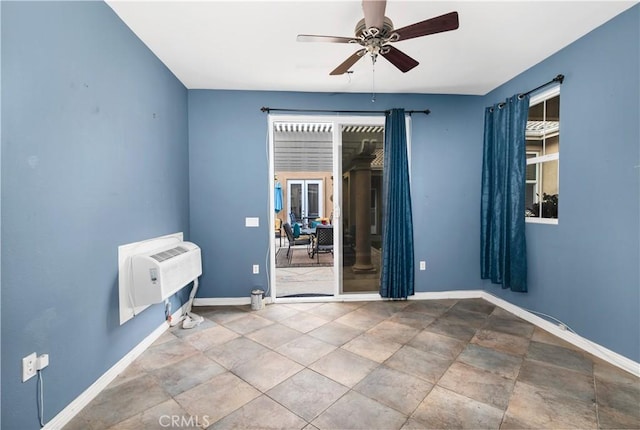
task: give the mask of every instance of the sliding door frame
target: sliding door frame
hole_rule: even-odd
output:
[[[333,151],[333,177],[337,179],[333,181],[333,223],[338,227],[334,229],[334,249],[342,250],[342,228],[341,213],[342,191],[342,125],[385,125],[385,116],[381,115],[355,116],[315,115],[290,115],[268,114],[268,147],[269,175],[267,179],[269,194],[269,226],[274,225],[275,220],[273,179],[275,175],[274,158],[275,143],[274,138],[274,124],[278,122],[325,123],[332,123]],[[380,293],[364,293],[346,294],[342,293],[342,252],[334,252],[334,295],[329,297],[276,298],[275,254],[269,251],[269,297],[273,303],[309,302],[356,301],[369,300],[380,300]],[[410,116],[406,115],[407,133],[407,152],[410,161],[411,135]],[[269,228],[270,235],[269,244],[269,250],[275,249],[275,235],[271,233],[273,229]],[[329,207],[324,210],[329,214]]]

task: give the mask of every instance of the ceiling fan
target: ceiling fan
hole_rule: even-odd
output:
[[[379,54],[404,73],[408,72],[419,64],[416,60],[394,47],[391,43],[432,34],[454,30],[459,28],[458,15],[455,11],[398,29],[394,29],[392,21],[385,16],[386,0],[362,0],[364,18],[358,22],[355,28],[355,37],[347,37],[312,35],[297,35],[297,42],[304,42],[356,43],[363,47],[348,58],[330,73],[330,75],[340,75],[348,72],[355,63],[368,52],[371,56],[374,65]]]

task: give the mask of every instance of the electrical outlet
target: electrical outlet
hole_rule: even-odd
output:
[[[22,359],[22,382],[25,382],[32,377],[36,375],[36,370],[37,372],[36,365],[37,357],[35,352],[30,354]]]
[[[419,267],[420,271],[422,271],[426,270],[426,261],[420,261],[419,263]]]
[[[254,264],[253,267],[253,274],[259,274],[259,266],[258,264]]]

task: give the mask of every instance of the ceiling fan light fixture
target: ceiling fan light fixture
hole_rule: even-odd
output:
[[[393,23],[391,19],[385,16],[383,20],[383,28],[381,29],[374,27],[367,28],[364,19],[361,19],[357,24],[355,28],[355,34],[358,39],[357,42],[365,48],[367,53],[371,54],[372,62],[375,64],[378,54],[385,54],[389,52],[389,47],[385,44],[396,41],[399,37],[399,34],[393,32]]]

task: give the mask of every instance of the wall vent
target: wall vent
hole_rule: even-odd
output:
[[[180,245],[176,247],[150,256],[150,257],[159,262],[164,262],[162,261],[168,260],[184,253],[188,252],[188,250]]]

